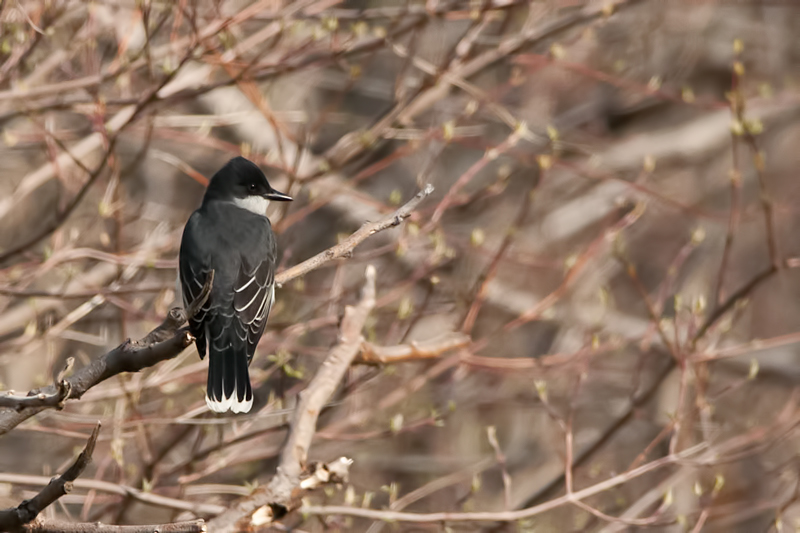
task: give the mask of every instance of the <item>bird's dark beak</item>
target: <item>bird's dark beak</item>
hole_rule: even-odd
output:
[[[277,191],[273,189],[272,191],[268,192],[265,196],[266,199],[274,201],[292,201],[293,199],[292,197],[284,193]]]

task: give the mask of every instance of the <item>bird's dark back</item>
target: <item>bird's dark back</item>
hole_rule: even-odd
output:
[[[181,262],[188,261],[197,266],[215,271],[215,282],[212,289],[211,297],[219,303],[224,300],[231,300],[233,295],[223,289],[233,286],[242,267],[248,270],[262,261],[267,252],[274,258],[276,254],[276,242],[269,220],[227,202],[210,202],[205,204],[190,217],[185,229],[180,254]],[[230,223],[234,215],[237,220],[236,224]]]

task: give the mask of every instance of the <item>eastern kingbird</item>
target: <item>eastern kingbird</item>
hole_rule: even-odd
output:
[[[189,322],[189,329],[193,336],[201,359],[209,352],[209,366],[206,397],[206,403],[211,410],[220,413],[231,410],[235,413],[250,412],[253,399],[248,368],[264,330],[274,297],[274,278],[277,256],[276,240],[266,213],[269,201],[292,201],[291,197],[272,188],[260,168],[242,156],[232,159],[212,177],[201,205],[190,217],[184,230],[180,249],[179,270],[184,306],[188,307],[200,294],[209,272],[214,271],[213,285],[208,300]]]

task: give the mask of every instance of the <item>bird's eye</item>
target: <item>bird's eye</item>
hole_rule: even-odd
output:
[[[251,192],[255,192],[257,188],[256,184],[254,183],[250,183],[249,186],[249,191]]]

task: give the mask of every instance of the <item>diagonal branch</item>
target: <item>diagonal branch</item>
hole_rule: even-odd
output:
[[[208,515],[218,515],[226,509],[221,505],[176,499],[153,492],[148,492],[126,485],[95,479],[78,479],[73,482],[74,488],[83,490],[100,492],[129,498],[150,506],[177,511],[185,511],[199,516]],[[14,485],[23,485],[44,486],[50,481],[44,476],[0,473],[0,483],[6,483]]]
[[[173,308],[161,324],[141,340],[134,342],[127,340],[116,348],[97,359],[68,378],[57,380],[57,384],[38,391],[32,391],[25,397],[17,397],[9,394],[0,396],[0,407],[10,407],[16,410],[0,411],[0,435],[5,434],[23,421],[47,408],[60,407],[66,399],[78,399],[90,388],[115,375],[125,372],[136,372],[178,355],[194,341],[188,331],[179,328],[206,302],[212,288],[214,276],[212,271],[198,297],[189,307],[188,311],[178,308]]]
[[[124,372],[136,372],[178,355],[193,342],[193,337],[185,330],[174,331],[173,336],[155,344],[140,346],[128,340],[75,373],[65,380],[71,387],[69,399],[78,399],[92,387],[111,377]],[[0,411],[0,435],[5,434],[25,420],[52,406],[44,405],[36,407],[26,407],[19,411],[8,409]],[[53,395],[57,393],[56,386],[52,385],[34,393],[35,394]],[[171,321],[172,313],[164,322]]]
[[[84,449],[69,469],[60,476],[52,479],[49,484],[45,487],[32,499],[24,501],[17,507],[0,511],[0,531],[14,531],[32,521],[48,506],[72,490],[72,483],[83,472],[90,462],[99,433],[100,427],[99,422],[91,435]]]
[[[434,191],[434,187],[429,184],[415,196],[415,197],[392,214],[379,221],[365,224],[349,237],[340,243],[299,264],[292,267],[276,275],[276,282],[282,284],[293,279],[304,275],[331,261],[348,255],[362,242],[371,236],[386,229],[398,226],[402,221],[409,217],[419,204]]]

